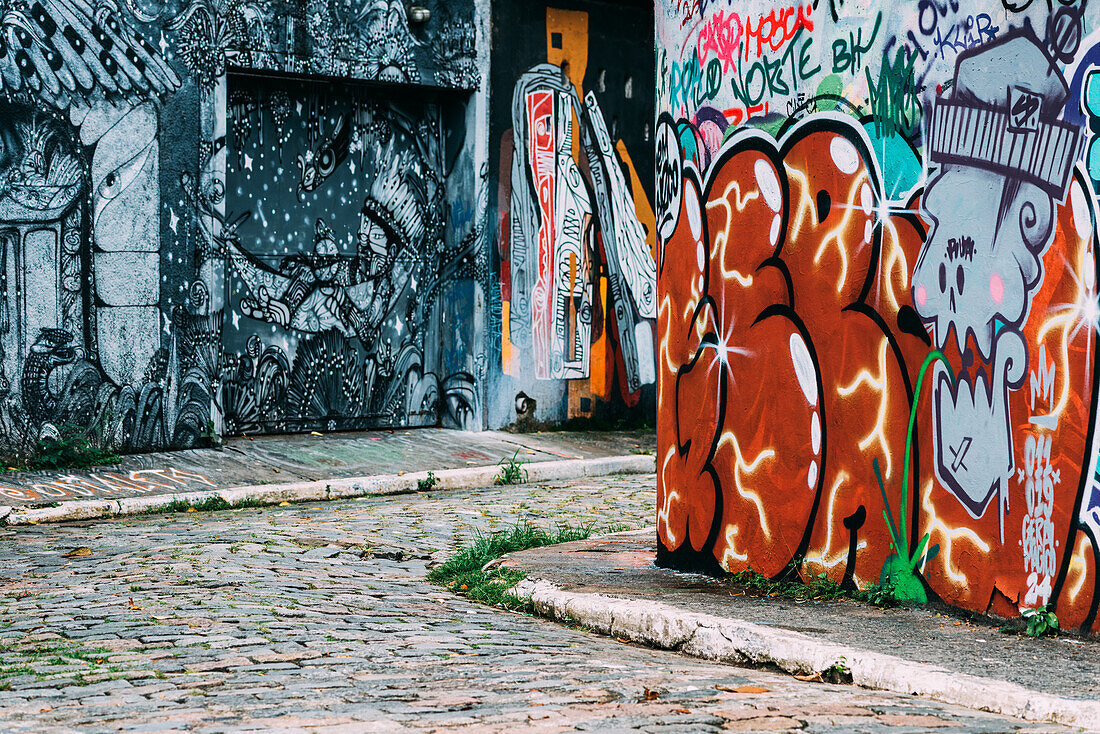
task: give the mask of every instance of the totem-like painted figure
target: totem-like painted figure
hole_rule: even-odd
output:
[[[950,354],[955,345],[962,365],[955,388],[942,365],[934,378],[935,472],[941,483],[953,493],[973,518],[982,517],[993,500],[998,501],[1003,541],[1008,482],[1015,469],[1010,404],[1011,392],[1022,386],[1028,373],[1028,347],[1022,332],[1034,296],[1044,277],[1042,258],[1054,239],[1057,205],[1065,199],[1080,146],[1080,130],[1058,118],[1068,97],[1067,83],[1040,43],[1029,31],[1019,31],[959,55],[950,95],[937,99],[929,126],[926,148],[930,162],[939,166],[925,189],[924,210],[932,225],[913,276],[912,300],[923,321],[932,326],[936,345]]]

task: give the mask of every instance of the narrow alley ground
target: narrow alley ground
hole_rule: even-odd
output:
[[[480,530],[509,526],[519,520],[641,528],[653,521],[654,476],[588,479],[552,485],[530,485],[208,513],[188,513],[0,530],[0,689],[0,731],[27,731],[556,731],[583,729],[656,732],[757,731],[1061,731],[1055,727],[1034,725],[889,693],[802,682],[775,673],[708,663],[469,603],[425,582],[426,565],[451,553]]]

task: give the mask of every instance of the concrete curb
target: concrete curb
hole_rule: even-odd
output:
[[[12,526],[114,517],[159,512],[183,502],[193,505],[219,498],[231,505],[275,505],[285,502],[305,502],[413,493],[418,491],[418,480],[427,478],[428,471],[395,475],[383,475],[152,495],[111,500],[85,500],[64,502],[54,507],[0,508],[0,524]],[[568,480],[589,476],[655,473],[655,457],[651,455],[624,455],[595,458],[524,463],[529,483]],[[491,485],[501,468],[488,466],[440,470],[434,473],[438,481],[432,489],[460,489]]]
[[[843,658],[852,675],[855,685],[930,698],[942,702],[1038,722],[1064,724],[1095,732],[1100,725],[1100,701],[1068,699],[1034,691],[1003,681],[964,674],[883,654],[823,641],[797,632],[781,630],[739,620],[689,612],[662,603],[564,591],[548,581],[531,578],[521,581],[512,591],[521,598],[531,600],[538,614],[553,620],[579,623],[600,633],[709,660],[750,665],[770,664],[792,674],[821,672]]]

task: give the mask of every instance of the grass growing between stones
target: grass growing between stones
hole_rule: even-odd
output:
[[[108,662],[107,657],[118,654],[103,648],[88,647],[62,639],[51,639],[29,642],[0,645],[0,690],[10,690],[15,681],[40,681],[56,679],[64,679],[75,685],[86,685],[90,683],[113,678],[123,671],[122,666]]]
[[[527,575],[523,572],[500,568],[483,569],[489,562],[507,554],[527,549],[586,539],[593,534],[595,523],[579,526],[560,525],[548,530],[524,522],[507,530],[478,534],[473,541],[444,563],[429,572],[428,580],[463,596],[479,602],[516,611],[531,613],[533,608],[530,602],[517,597],[508,591]]]

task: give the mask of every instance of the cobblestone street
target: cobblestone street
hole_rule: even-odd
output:
[[[444,731],[558,731],[580,729],[659,732],[748,731],[946,731],[989,732],[1057,730],[893,694],[804,682],[771,672],[736,668],[628,645],[580,631],[470,603],[424,581],[427,564],[445,557],[480,530],[509,526],[525,517],[542,526],[562,522],[620,529],[645,527],[653,520],[654,476],[648,475],[280,507],[142,517],[124,520],[2,530],[0,651],[0,731],[21,731]]]

